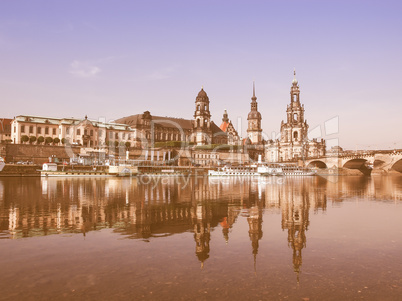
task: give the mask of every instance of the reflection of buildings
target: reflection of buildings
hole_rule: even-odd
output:
[[[129,238],[147,240],[188,232],[193,233],[196,259],[203,265],[210,256],[213,229],[219,227],[218,238],[230,242],[231,229],[238,219],[247,219],[248,235],[245,239],[250,243],[254,260],[260,251],[263,234],[263,216],[271,214],[282,214],[281,228],[287,231],[287,241],[293,255],[293,268],[299,277],[302,265],[302,254],[306,249],[310,214],[326,210],[328,200],[337,205],[345,198],[355,197],[374,198],[393,200],[401,199],[400,177],[378,178],[371,179],[355,177],[342,178],[336,183],[331,183],[320,177],[298,178],[244,178],[220,179],[196,178],[186,179],[171,177],[151,178],[147,180],[139,177],[118,179],[106,178],[91,179],[43,178],[4,178],[0,179],[0,238],[15,238],[62,233],[83,233],[104,228],[113,228],[115,232]]]
[[[306,245],[306,233],[309,223],[309,208],[310,204],[309,195],[304,191],[295,191],[292,189],[287,191],[288,195],[286,198],[287,202],[282,207],[282,229],[287,230],[288,232],[288,245],[293,249],[293,267],[298,278],[302,263],[302,250]]]

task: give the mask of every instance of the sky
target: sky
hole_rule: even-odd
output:
[[[275,137],[280,130],[281,121],[286,118],[286,107],[290,100],[290,91],[294,67],[301,91],[300,99],[305,108],[305,117],[311,129],[321,129],[321,137],[330,140],[337,139],[344,149],[385,149],[402,148],[401,126],[402,50],[402,3],[398,1],[306,1],[302,0],[274,1],[194,1],[190,0],[176,1],[112,1],[90,0],[48,1],[0,1],[0,63],[1,118],[12,118],[18,115],[88,118],[112,120],[149,110],[152,115],[193,119],[196,97],[202,86],[209,96],[212,120],[220,126],[223,111],[227,108],[229,117],[242,136],[246,135],[247,115],[250,110],[253,81],[255,81],[258,108],[262,115],[262,128],[267,138]],[[339,130],[326,131],[324,125],[333,120],[339,120]]]

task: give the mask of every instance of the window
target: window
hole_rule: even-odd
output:
[[[93,130],[91,128],[90,132],[90,136],[93,136]]]
[[[37,134],[41,134],[41,127],[38,127],[37,130]]]
[[[48,135],[49,133],[49,129],[47,126],[45,129],[45,134]]]
[[[30,126],[29,129],[29,133],[32,134],[33,132],[33,126]]]
[[[66,135],[69,135],[69,127],[67,127],[66,130]]]
[[[200,109],[200,105],[197,106],[197,111],[201,110]]]
[[[118,133],[115,134],[115,139],[118,139]]]
[[[52,133],[54,135],[56,135],[56,128],[53,128]]]
[[[109,132],[109,139],[112,139],[113,137],[113,132]]]
[[[87,135],[87,129],[84,129],[84,135]]]
[[[77,135],[80,135],[80,129],[77,129]]]
[[[298,133],[296,130],[293,135],[294,139],[297,139],[298,137]]]
[[[295,94],[293,95],[294,101],[297,101],[297,95]]]
[[[23,124],[21,127],[21,133],[25,133],[25,127]]]

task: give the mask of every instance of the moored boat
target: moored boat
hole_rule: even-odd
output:
[[[261,175],[257,172],[257,168],[253,167],[232,167],[226,166],[217,170],[208,170],[208,176],[257,176]]]
[[[314,176],[317,174],[316,171],[309,168],[294,166],[285,166],[283,167],[282,168],[284,177],[285,176]]]
[[[127,166],[126,165],[110,166],[108,170],[58,170],[56,163],[44,163],[42,166],[42,170],[39,170],[42,177],[112,177],[119,176],[117,177],[126,176],[135,176],[138,172],[137,167]]]

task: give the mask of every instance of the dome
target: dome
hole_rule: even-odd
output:
[[[260,112],[256,111],[250,111],[250,113],[248,115],[248,120],[251,119],[261,119],[261,115]]]
[[[297,85],[298,83],[298,81],[295,77],[292,82],[293,85]]]
[[[206,92],[202,88],[198,94],[196,98],[196,102],[209,102],[209,99]]]

